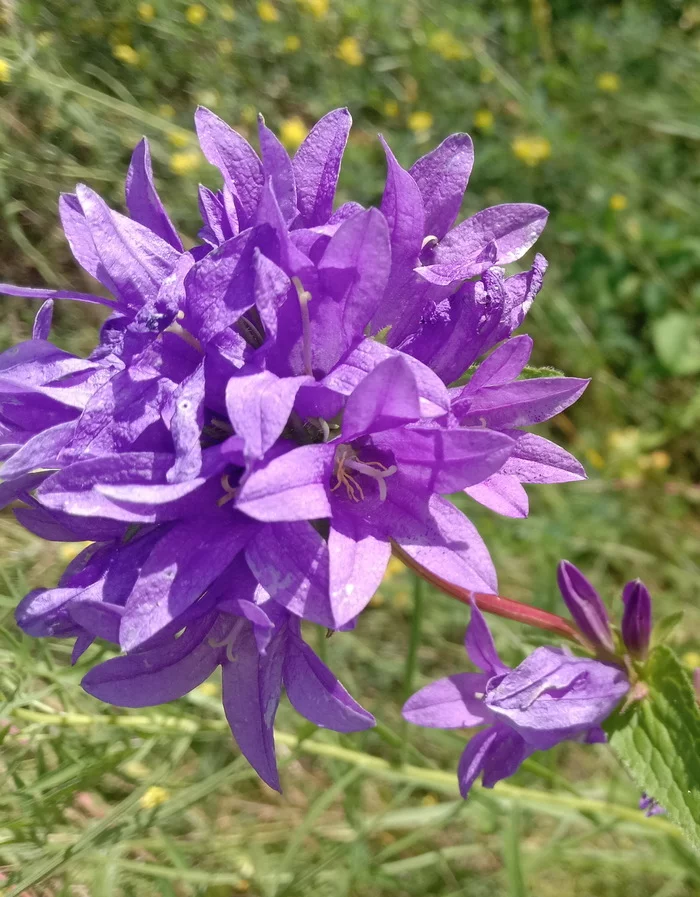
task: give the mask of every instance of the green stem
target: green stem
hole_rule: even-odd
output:
[[[417,655],[421,640],[424,594],[424,581],[420,576],[414,576],[413,609],[408,647],[405,664],[403,689],[404,699],[408,699],[412,693],[414,680],[417,667]]]
[[[501,596],[468,590],[447,581],[425,568],[417,562],[395,543],[393,543],[393,552],[399,558],[420,577],[445,593],[468,605],[474,601],[481,611],[490,613],[544,630],[578,643],[588,650],[593,650],[579,631],[566,619],[528,604]]]
[[[501,782],[493,790],[494,798],[536,806],[538,811],[555,815],[568,811],[575,811],[585,814],[607,814],[649,833],[683,839],[683,832],[669,821],[659,817],[646,817],[636,808],[623,806],[598,800],[520,787]],[[357,766],[388,780],[403,782],[441,792],[453,797],[457,795],[457,781],[454,773],[408,765],[396,767],[381,758],[344,748],[336,744],[308,739],[300,743],[294,734],[276,731],[276,742],[308,754],[337,760]],[[110,725],[150,733],[162,733],[164,728],[190,734],[204,730],[220,732],[229,731],[225,720],[200,720],[159,716],[133,715],[94,716],[75,713],[44,713],[18,707],[11,713],[15,720],[34,723],[46,726],[59,726],[67,728],[102,727]]]

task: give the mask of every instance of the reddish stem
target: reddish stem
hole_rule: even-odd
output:
[[[412,558],[395,543],[393,543],[393,553],[422,578],[447,594],[466,604],[471,604],[472,599],[480,610],[542,629],[578,643],[587,648],[590,647],[584,638],[572,624],[563,617],[547,612],[528,604],[501,596],[467,590],[443,579],[425,568]]]

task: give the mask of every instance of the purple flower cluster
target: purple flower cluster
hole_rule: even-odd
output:
[[[486,209],[455,225],[474,160],[468,135],[455,134],[405,171],[385,143],[388,177],[379,210],[347,202],[333,209],[336,184],[351,121],[348,110],[334,110],[316,124],[292,160],[260,118],[259,153],[213,113],[199,108],[195,120],[202,151],[223,176],[222,190],[199,189],[202,224],[197,245],[186,251],[156,192],[147,142],[136,147],[126,179],[126,216],[112,210],[86,185],[59,200],[62,225],[76,260],[112,297],[1,285],[2,293],[46,300],[37,315],[32,338],[0,355],[0,505],[19,500],[15,515],[23,527],[48,540],[93,542],[67,568],[56,588],[35,590],[16,611],[20,626],[31,635],[75,638],[76,660],[97,637],[119,645],[124,654],[92,669],[82,682],[87,692],[113,704],[140,708],[184,695],[222,666],[225,712],[241,749],[266,782],[278,788],[272,725],[283,685],[294,707],[316,724],[347,732],[371,726],[374,719],[352,699],[301,638],[301,619],[334,629],[351,628],[381,582],[394,542],[421,565],[467,589],[496,592],[496,577],[487,549],[467,517],[443,496],[460,491],[499,513],[522,518],[529,511],[523,483],[559,483],[585,478],[580,464],[560,447],[523,429],[552,417],[580,397],[588,381],[569,378],[519,379],[533,350],[529,336],[512,337],[539,291],[547,263],[538,255],[529,269],[506,277],[504,266],[521,258],[540,236],[548,214],[540,205],[508,204]],[[111,310],[88,359],[73,357],[48,342],[54,299],[100,303]],[[505,715],[506,695],[487,712]],[[578,662],[558,659],[569,670]]]
[[[413,695],[403,707],[403,715],[410,723],[433,728],[464,728],[486,725],[466,745],[458,769],[460,791],[465,798],[480,774],[486,788],[513,774],[533,751],[548,749],[565,740],[593,743],[607,740],[600,726],[630,689],[630,661],[644,661],[648,655],[652,625],[651,594],[639,579],[625,584],[622,596],[624,606],[621,627],[621,644],[617,644],[605,606],[597,591],[580,570],[568,561],[561,561],[557,571],[559,590],[580,633],[601,659],[576,656],[560,648],[539,647],[513,671],[500,660],[484,617],[474,602],[464,641],[469,660],[483,672],[458,674],[433,682]],[[664,811],[645,794],[639,805],[649,816]]]

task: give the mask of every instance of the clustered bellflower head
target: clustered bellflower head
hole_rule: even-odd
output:
[[[560,483],[585,478],[574,457],[527,428],[553,416],[579,398],[588,381],[570,378],[520,379],[533,347],[528,335],[514,336],[540,288],[547,263],[538,254],[529,269],[506,275],[505,266],[522,258],[544,228],[548,212],[538,205],[508,204],[486,209],[455,225],[472,167],[474,150],[467,134],[454,134],[406,171],[384,142],[388,176],[379,209],[348,202],[334,208],[334,194],[351,120],[346,109],[333,110],[316,124],[292,159],[260,118],[258,153],[215,114],[199,108],[195,122],[203,154],[223,175],[222,190],[199,189],[202,224],[197,244],[187,251],[156,192],[147,141],[136,146],[126,180],[126,215],[116,212],[84,185],[59,200],[62,225],[75,258],[110,296],[0,285],[0,292],[43,300],[31,339],[0,355],[0,503],[19,502],[14,514],[25,528],[47,540],[93,542],[69,565],[56,588],[35,590],[17,608],[18,624],[30,635],[75,638],[75,660],[98,638],[117,644],[124,654],[94,667],[82,682],[89,694],[129,708],[158,704],[185,694],[221,665],[225,712],[241,749],[266,782],[278,788],[272,726],[283,685],[295,708],[316,724],[347,732],[373,725],[373,717],[354,702],[301,638],[300,620],[338,629],[351,628],[381,582],[394,542],[423,566],[468,589],[496,592],[496,576],[487,549],[469,519],[444,496],[460,491],[499,513],[520,518],[529,512],[523,483]],[[53,303],[63,299],[102,304],[110,309],[93,353],[83,360],[49,343]]]
[[[606,741],[600,725],[629,690],[629,682],[622,667],[590,658],[575,656],[566,650],[552,647],[539,647],[513,671],[500,660],[486,622],[477,606],[472,604],[471,618],[465,635],[465,645],[470,661],[483,672],[456,674],[427,685],[411,697],[403,708],[404,718],[418,725],[437,728],[461,728],[487,726],[470,739],[459,762],[458,776],[461,795],[466,798],[474,782],[481,774],[483,786],[489,788],[515,773],[525,759],[535,751],[548,749],[565,740],[593,743]]]

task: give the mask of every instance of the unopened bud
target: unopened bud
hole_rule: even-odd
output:
[[[652,622],[651,597],[648,590],[639,579],[626,584],[622,595],[624,606],[621,628],[622,636],[625,646],[632,656],[639,659],[645,659],[648,653]]]
[[[574,621],[583,635],[592,645],[603,648],[612,653],[615,649],[607,612],[600,596],[583,574],[570,562],[564,560],[558,565],[557,578],[560,591]]]

